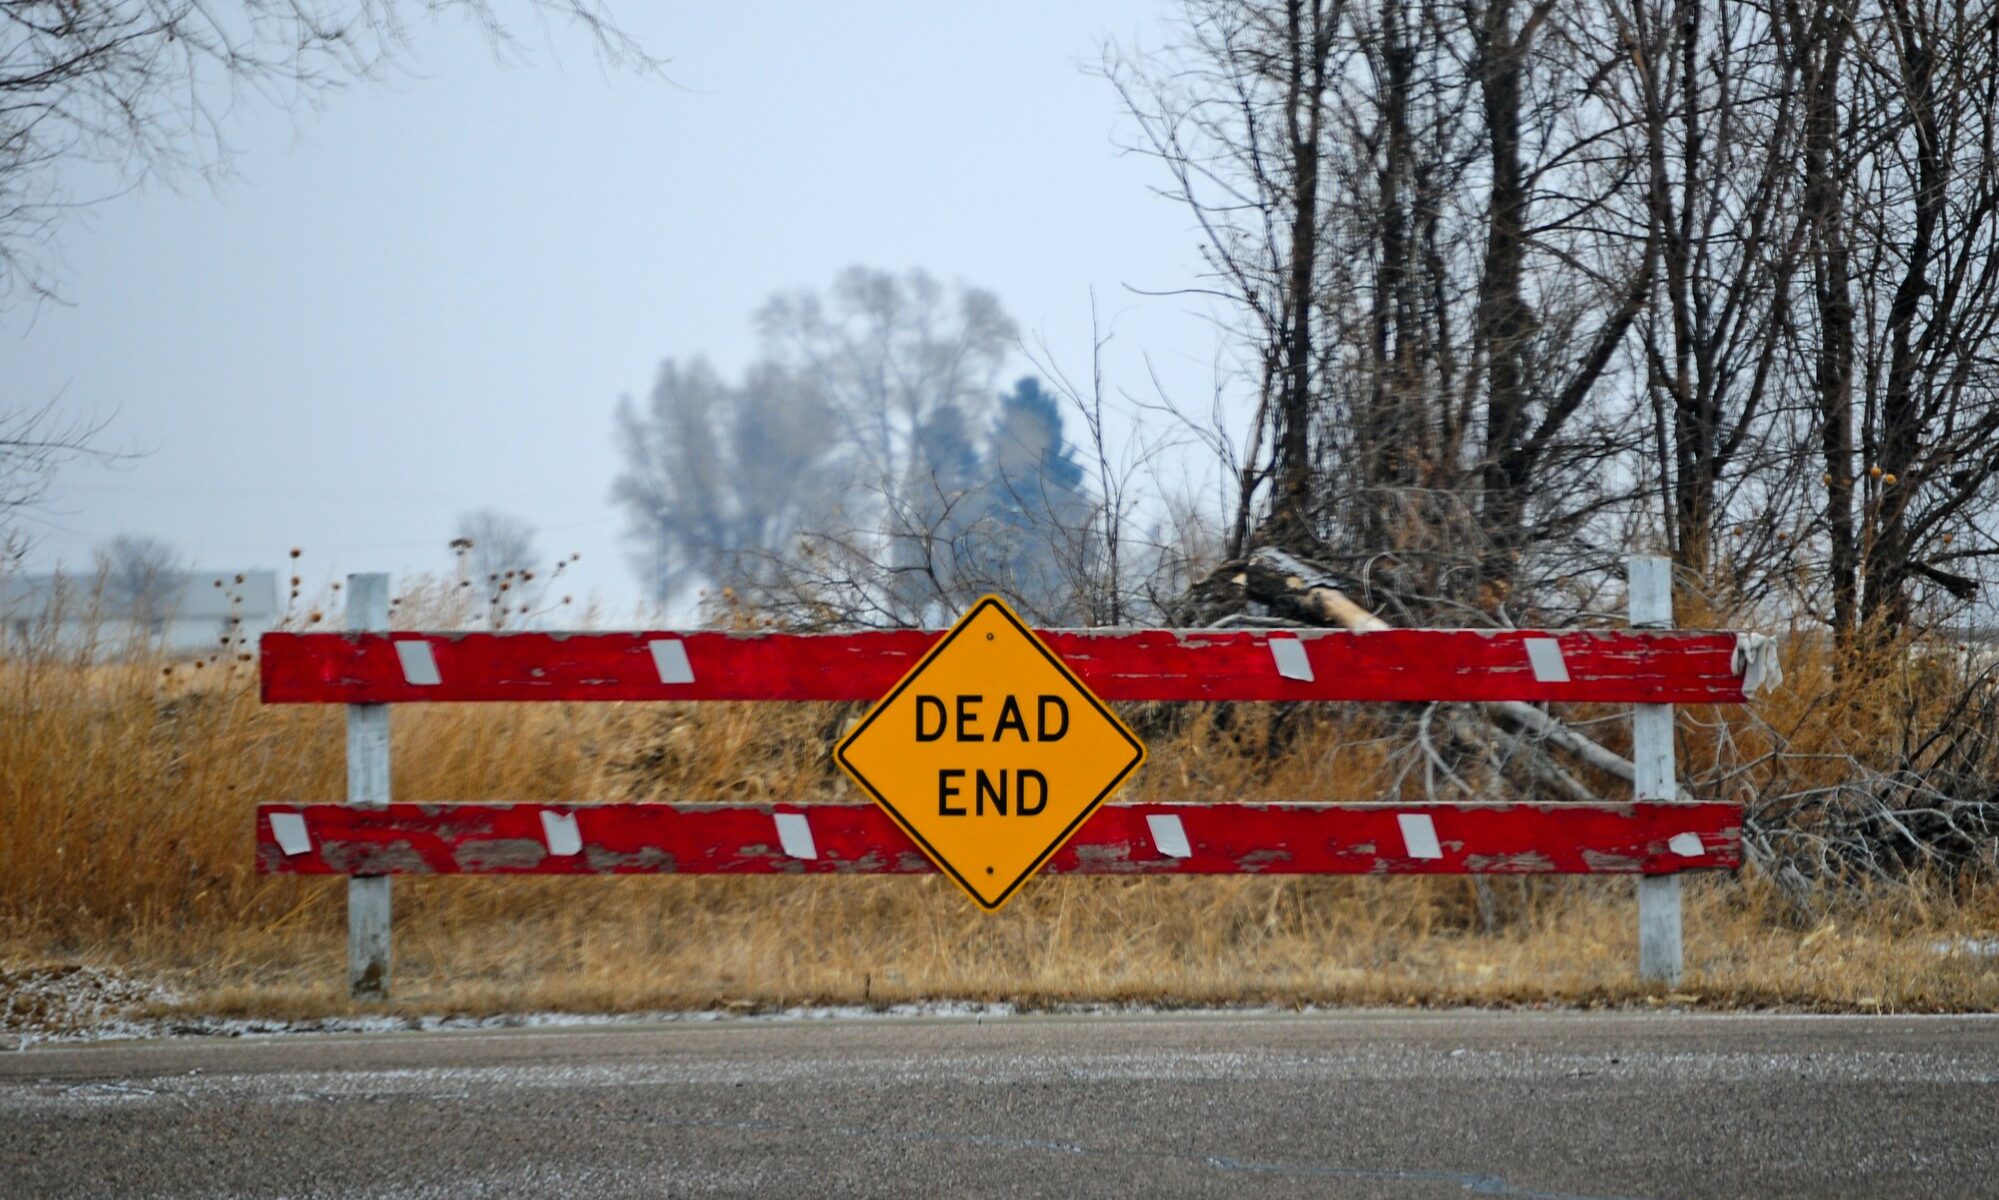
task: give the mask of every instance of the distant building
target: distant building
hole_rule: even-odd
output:
[[[0,628],[6,646],[46,645],[49,637],[70,652],[89,649],[100,658],[158,649],[186,658],[207,653],[254,651],[259,635],[275,627],[281,618],[277,573],[271,570],[221,571],[164,571],[137,588],[123,587],[89,574],[0,575]]]

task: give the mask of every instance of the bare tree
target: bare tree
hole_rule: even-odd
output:
[[[539,565],[539,555],[535,545],[535,528],[521,517],[488,508],[464,513],[459,516],[453,546],[463,548],[467,571],[475,581],[495,581],[533,569]]]
[[[1131,612],[1136,574],[1120,569],[1120,554],[1148,549],[1123,531],[1130,512],[1120,483],[1108,489],[1101,372],[1087,401],[1056,370],[1054,388],[1029,375],[1002,392],[996,378],[1015,348],[1015,326],[989,291],[943,286],[919,270],[901,275],[855,267],[842,273],[829,291],[780,294],[756,314],[765,349],[738,384],[725,381],[703,362],[665,365],[647,405],[622,403],[616,431],[626,464],[613,492],[630,516],[632,561],[657,598],[681,598],[703,584],[724,590],[709,606],[743,604],[754,617],[802,627],[921,625],[947,619],[982,592],[1003,593],[1035,620],[1059,623],[1114,621]],[[1095,453],[1070,441],[1064,415],[1081,415]]]
[[[282,109],[310,103],[344,83],[378,77],[393,65],[404,48],[411,15],[463,14],[478,24],[500,49],[512,46],[510,30],[489,0],[253,0],[219,4],[193,0],[29,0],[0,5],[0,299],[25,292],[45,296],[52,286],[39,252],[65,215],[82,203],[127,189],[152,175],[221,170],[229,161],[228,120],[234,108],[250,95]],[[599,0],[527,0],[523,7],[540,18],[557,18],[580,28],[602,59],[646,73],[662,65],[619,29]]]
[[[1107,68],[1139,132],[1138,147],[1167,168],[1170,197],[1188,206],[1200,227],[1214,290],[1237,306],[1261,368],[1256,391],[1258,441],[1241,467],[1231,551],[1273,541],[1364,565],[1390,592],[1503,618],[1518,583],[1528,603],[1569,573],[1599,516],[1631,496],[1636,481],[1611,468],[1636,442],[1631,409],[1612,402],[1633,323],[1645,307],[1658,256],[1651,211],[1615,203],[1645,177],[1641,127],[1629,114],[1643,56],[1609,17],[1550,4],[1294,3],[1289,0],[1196,0],[1187,6],[1186,40],[1148,58],[1109,57]]]
[[[1769,573],[1742,566],[1770,562],[1799,502],[1812,405],[1790,405],[1785,358],[1795,283],[1804,261],[1798,163],[1805,136],[1797,63],[1783,22],[1756,3],[1636,0],[1617,16],[1651,55],[1634,91],[1634,118],[1644,124],[1648,182],[1642,194],[1658,232],[1660,267],[1648,309],[1640,320],[1654,437],[1664,540],[1689,576],[1753,597]]]
[[[1334,60],[1343,5],[1337,0],[1283,0],[1279,3],[1192,0],[1185,6],[1184,39],[1149,57],[1107,52],[1103,69],[1134,121],[1138,136],[1133,148],[1157,159],[1169,173],[1168,196],[1187,207],[1200,228],[1210,291],[1238,307],[1254,351],[1255,440],[1240,467],[1229,551],[1241,554],[1264,519],[1279,540],[1311,541],[1314,488],[1323,474],[1313,450],[1317,381],[1326,366],[1315,321],[1323,224],[1321,174],[1328,94],[1343,70]]]
[[[735,585],[767,575],[771,564],[788,557],[804,524],[839,509],[843,498],[833,458],[839,441],[835,415],[814,388],[804,386],[789,372],[768,363],[757,366],[740,386],[723,382],[702,359],[683,366],[667,360],[643,408],[625,398],[616,412],[616,437],[626,467],[614,484],[613,495],[630,517],[629,541],[633,563],[655,600],[681,600],[703,585]]]
[[[813,391],[835,417],[850,490],[843,539],[867,529],[906,552],[936,531],[940,493],[948,498],[969,435],[952,436],[951,429],[972,430],[989,422],[996,408],[998,374],[1017,341],[1017,330],[992,293],[976,288],[947,288],[919,269],[900,276],[856,266],[842,272],[826,295],[802,291],[773,298],[756,316],[768,361]]]
[[[1999,326],[1999,21],[1931,0],[1887,0],[1860,46],[1852,131],[1867,147],[1854,196],[1863,243],[1862,288],[1860,453],[1867,466],[1859,495],[1865,527],[1861,619],[1892,635],[1910,624],[1919,579],[1963,600],[1975,596],[1980,580],[1967,572],[1999,557],[1999,543],[1978,518],[1990,510],[1998,477],[1999,359],[1993,351]]]
[[[65,418],[53,401],[38,407],[12,410],[0,409],[0,565],[12,564],[24,554],[30,541],[20,524],[21,517],[44,501],[58,466],[80,457],[106,459],[117,457],[94,444],[103,427],[101,422]]]
[[[554,572],[543,568],[535,542],[535,528],[522,518],[492,509],[481,509],[459,515],[455,536],[450,544],[459,561],[460,586],[484,599],[486,623],[495,630],[525,620],[539,605]]]
[[[113,600],[140,634],[156,633],[161,623],[170,617],[186,586],[184,557],[166,541],[149,535],[119,534],[97,550],[96,556],[107,599]]]
[[[1802,357],[1809,362],[1809,387],[1816,401],[1825,500],[1821,515],[1830,588],[1829,624],[1844,639],[1858,626],[1860,549],[1854,514],[1854,382],[1855,312],[1848,190],[1856,149],[1841,137],[1843,78],[1854,30],[1850,14],[1842,4],[1793,2],[1783,7],[1783,25],[1800,86],[1804,128],[1802,220],[1804,251],[1811,268],[1812,309],[1796,335]]]
[[[1811,501],[1765,500],[1761,507],[1792,535],[1765,563],[1822,582],[1806,590],[1806,601],[1847,644],[1864,629],[1890,641],[1973,600],[1988,582],[1999,547],[1990,523],[1999,494],[1999,460],[1989,450],[1999,426],[1993,354],[1999,275],[1991,265],[1999,245],[1999,146],[1999,28],[1955,5],[1893,1],[1857,4],[1794,0],[1779,7],[1769,25],[1775,51],[1763,89],[1792,113],[1783,124],[1758,119],[1755,135],[1798,146],[1790,157],[1801,164],[1784,272],[1797,275],[1794,301],[1778,275],[1762,282],[1780,330],[1786,355],[1774,364],[1775,386],[1801,397],[1789,410],[1809,415],[1802,430],[1782,432],[1799,464],[1809,454],[1818,464],[1794,477],[1816,483]]]
[[[1794,896],[1821,880],[1884,879],[1906,869],[1990,869],[1999,760],[1990,651],[1924,634],[1990,612],[1999,532],[1999,28],[1988,7],[1941,0],[1633,0],[1570,6],[1547,0],[1189,0],[1179,41],[1148,57],[1108,56],[1107,67],[1172,197],[1195,216],[1215,293],[1233,306],[1256,421],[1248,451],[1224,460],[1237,479],[1228,558],[1169,607],[1176,620],[1229,624],[1520,621],[1551,623],[1607,617],[1623,552],[1670,548],[1695,608],[1790,625],[1806,664],[1834,681],[1789,731],[1731,717],[1701,731],[1713,759],[1689,768],[1692,790],[1747,797],[1746,843]],[[1626,771],[1614,754],[1532,705],[1467,713],[1433,705],[1383,722],[1389,790],[1583,797]]]
[[[251,0],[220,4],[196,0],[18,0],[0,5],[0,312],[16,300],[54,295],[47,249],[65,217],[97,200],[127,191],[150,178],[219,174],[230,164],[229,117],[250,97],[284,110],[312,104],[343,84],[380,77],[400,61],[412,15],[460,14],[478,24],[499,52],[515,50],[511,29],[490,0]],[[17,559],[26,544],[16,518],[44,495],[56,465],[81,453],[109,458],[93,443],[101,422],[64,419],[53,404],[0,402],[0,552]],[[522,0],[523,11],[578,27],[601,60],[645,74],[657,74],[664,65],[618,27],[601,0]]]
[[[841,273],[827,293],[799,292],[774,297],[757,315],[766,364],[815,397],[835,422],[828,459],[840,482],[838,505],[813,514],[804,527],[804,553],[791,560],[785,576],[785,602],[872,623],[917,624],[940,616],[960,589],[967,530],[978,523],[986,502],[978,495],[983,440],[999,406],[998,374],[1016,346],[1017,329],[992,293],[978,288],[947,287],[918,269],[901,275],[856,266]]]

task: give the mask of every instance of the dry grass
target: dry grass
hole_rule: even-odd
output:
[[[1001,915],[983,916],[937,877],[857,879],[423,879],[396,883],[398,1007],[438,1013],[892,1002],[931,998],[1168,1003],[1614,1003],[1664,999],[1634,984],[1635,912],[1630,879],[1496,880],[1482,908],[1468,879],[1068,879],[1035,881]],[[0,663],[0,968],[82,961],[169,983],[206,1013],[291,1016],[345,1012],[341,881],[257,877],[252,870],[252,808],[260,800],[332,800],[344,796],[341,711],[259,705],[253,668],[238,662],[84,666],[55,654]],[[828,706],[540,705],[400,707],[395,715],[394,794],[403,800],[851,800],[826,753],[846,710]],[[1684,1003],[1902,1010],[1999,1008],[1999,959],[1936,952],[1934,944],[1999,932],[1999,888],[1963,878],[1848,898],[1805,920],[1766,883],[1747,877],[1690,879]],[[1132,798],[1372,798],[1383,754],[1359,726],[1250,707],[1134,713],[1154,751]],[[1808,702],[1782,699],[1772,719],[1809,722]],[[1842,720],[1864,720],[1864,708],[1841,705]]]

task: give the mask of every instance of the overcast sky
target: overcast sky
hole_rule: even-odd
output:
[[[233,125],[236,177],[215,186],[152,187],[99,205],[65,231],[56,265],[66,304],[0,314],[0,385],[9,408],[58,396],[68,411],[112,417],[105,443],[144,451],[119,467],[67,467],[44,510],[30,515],[33,568],[87,565],[91,546],[121,531],[157,535],[208,567],[281,566],[288,546],[303,545],[313,582],[353,570],[446,570],[455,515],[490,505],[537,525],[544,553],[582,552],[577,588],[622,607],[637,599],[607,491],[618,466],[609,431],[617,397],[647,391],[660,359],[704,354],[731,375],[755,352],[750,314],[774,290],[825,286],[843,265],[913,268],[994,290],[1021,325],[1086,376],[1091,288],[1114,332],[1112,378],[1140,389],[1148,355],[1183,400],[1204,408],[1216,338],[1188,300],[1136,298],[1128,289],[1187,286],[1199,260],[1185,214],[1148,190],[1161,179],[1153,163],[1116,153],[1121,114],[1109,85],[1085,72],[1105,39],[1157,43],[1164,7],[1144,0],[922,5],[648,5],[625,0],[620,15],[648,47],[671,58],[671,84],[605,74],[574,38],[536,43],[528,66],[497,64],[482,36],[456,22],[416,25],[411,73],[344,92],[306,116],[243,111]]]

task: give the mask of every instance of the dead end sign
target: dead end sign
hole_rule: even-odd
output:
[[[1079,829],[1084,821],[1146,758],[1143,744],[998,597],[980,599],[838,745],[835,758],[843,768],[981,908],[994,912]]]

